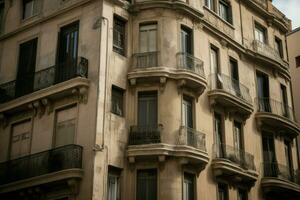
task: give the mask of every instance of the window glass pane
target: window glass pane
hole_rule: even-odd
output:
[[[111,108],[111,112],[118,115],[123,116],[123,92],[122,90],[118,88],[112,87],[112,97]]]
[[[31,132],[31,121],[27,121],[12,126],[11,144],[10,157],[12,159],[13,159],[27,155],[30,153]]]
[[[184,188],[183,186],[184,192],[184,198],[182,199],[187,200],[194,200],[195,198],[195,175],[187,173],[184,173]]]
[[[115,51],[123,55],[124,55],[125,51],[125,26],[126,22],[122,20],[117,17],[114,17],[114,23],[113,40],[113,47],[114,51]]]
[[[140,28],[140,53],[156,51],[157,49],[157,24],[151,24],[149,25],[141,25]]]
[[[3,5],[5,5],[3,1],[2,3],[0,0],[0,33],[1,33],[4,27],[4,17],[3,19],[4,14],[4,10],[5,6]]]
[[[139,93],[138,102],[138,125],[141,126],[156,126],[157,124],[157,93],[155,92],[148,92],[146,93]]]
[[[24,6],[23,4],[24,8],[24,11],[23,16],[24,14],[24,19],[28,18],[29,17],[33,16],[34,4],[34,0],[24,0]]]
[[[267,42],[266,41],[265,36],[265,32],[264,28],[260,27],[259,25],[255,25],[255,39],[263,43]]]
[[[75,143],[74,142],[75,133],[76,125],[76,118],[77,114],[76,111],[76,107],[70,107],[72,108],[65,109],[57,112],[56,115],[56,122],[55,139],[54,143],[55,142],[54,146],[57,147]]]

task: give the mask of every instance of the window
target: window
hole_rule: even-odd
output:
[[[217,113],[215,113],[214,116],[214,126],[215,142],[217,150],[218,157],[223,157],[224,153],[223,148],[223,146],[225,143],[223,135],[223,121],[221,115]]]
[[[223,184],[219,183],[218,186],[218,200],[227,200],[229,199],[228,194],[228,186],[225,184]]]
[[[215,0],[205,0],[205,6],[209,8],[211,10],[215,11]]]
[[[110,166],[109,165],[108,172],[108,200],[120,200],[120,176],[121,170],[117,168]]]
[[[276,37],[275,38],[275,48],[276,52],[280,55],[281,58],[283,58],[283,53],[282,40]]]
[[[248,195],[247,190],[242,189],[238,189],[238,200],[248,200]]]
[[[181,51],[184,53],[193,54],[193,41],[192,30],[187,27],[183,26],[181,26]]]
[[[140,53],[153,52],[157,51],[157,25],[156,23],[154,24],[150,24],[140,25],[140,34],[139,32],[140,40]]]
[[[122,116],[123,116],[124,112],[123,114],[123,104],[124,106],[123,102],[124,90],[121,89],[114,86],[112,86],[111,108],[111,112],[117,115]]]
[[[240,96],[241,94],[240,90],[239,77],[238,64],[236,60],[232,58],[230,58],[230,64],[231,78],[232,88],[237,96]]]
[[[271,112],[271,106],[269,100],[270,102],[269,95],[269,83],[268,76],[262,73],[258,72],[257,73],[257,84],[258,102],[260,111]]]
[[[113,50],[118,53],[122,55],[125,55],[125,36],[126,38],[125,32],[125,28],[126,24],[125,20],[122,19],[116,16],[114,16],[114,20],[113,37]]]
[[[289,117],[289,113],[290,115],[289,110],[290,112],[288,104],[287,93],[286,86],[282,84],[280,84],[281,95],[282,103],[282,115],[286,117]]]
[[[40,7],[40,0],[23,0],[23,19],[25,19],[29,18],[38,14]]]
[[[0,33],[2,33],[4,26],[4,14],[5,4],[3,0],[2,1],[0,0]]]
[[[183,99],[183,106],[182,104],[183,109],[182,116],[183,114],[182,118],[183,122],[182,122],[184,127],[185,126],[189,128],[193,128],[193,104],[192,99],[186,96],[184,96]]]
[[[145,170],[138,170],[137,173],[137,181],[136,196],[136,200],[157,200],[157,170],[155,169],[147,169]]]
[[[27,120],[27,121],[13,125],[11,130],[12,130],[10,142],[10,159],[15,159],[24,156],[28,155],[30,153],[31,133],[31,121]]]
[[[243,135],[242,128],[242,124],[240,122],[234,121],[234,145],[235,149],[240,150],[244,150],[243,136],[242,133]]]
[[[153,92],[139,92],[138,97],[138,126],[152,127],[156,127],[157,125],[157,92],[155,91]]]
[[[219,71],[219,53],[218,49],[213,46],[211,46],[210,53],[210,62],[211,74],[217,75]]]
[[[229,3],[225,1],[219,1],[219,14],[222,19],[230,23],[232,23],[232,14],[231,7]]]
[[[276,159],[274,143],[274,139],[272,135],[273,134],[265,133],[266,132],[262,133],[263,151],[263,161],[267,164],[269,164],[276,163]],[[268,169],[269,171],[271,170],[269,169]]]
[[[298,57],[295,57],[296,67],[300,67],[300,56],[296,56]]]
[[[266,38],[266,29],[260,25],[256,23],[255,26],[255,40],[256,40],[263,43],[267,43]]]
[[[76,125],[76,121],[77,111],[76,106],[72,106],[56,112],[55,130],[54,145],[52,146],[57,147],[62,146],[70,144],[74,144],[75,140]]]
[[[34,87],[34,77],[36,61],[37,45],[38,39],[36,38],[34,39],[21,44],[19,50],[18,70],[17,74],[16,85],[16,94],[14,94],[18,97],[32,92]]]
[[[77,65],[78,44],[79,36],[79,23],[77,20],[76,22],[72,23],[61,28],[59,33],[58,36],[58,50],[57,63],[55,71],[55,78],[56,83],[62,82],[68,80],[72,78],[76,75],[78,70],[76,69]]]
[[[196,178],[194,174],[186,173],[184,173],[184,178],[183,195],[183,200],[195,200],[195,190],[196,186],[195,185],[195,180]]]
[[[284,141],[285,153],[286,161],[286,165],[288,169],[289,177],[293,178],[294,174],[293,164],[292,155],[291,142],[287,140]]]

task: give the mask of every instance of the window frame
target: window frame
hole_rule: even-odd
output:
[[[4,17],[5,7],[5,2],[4,0],[0,0],[0,12],[1,10],[0,15],[0,34],[4,31],[5,21]]]
[[[220,197],[220,188],[223,189],[224,189],[225,193],[226,197],[225,195],[225,200],[229,200],[229,194],[228,185],[224,183],[218,183],[217,186],[217,199],[220,200],[221,200]]]
[[[111,113],[112,113],[121,117],[125,116],[124,115],[124,106],[125,108],[124,100],[124,96],[125,90],[121,88],[114,85],[112,85],[111,92]],[[114,108],[114,97],[116,98],[120,98],[120,99],[117,100],[120,101],[121,98],[121,100],[121,104],[119,105],[121,105],[120,109],[121,113],[120,113],[116,110]]]
[[[139,37],[138,52],[141,53],[146,53],[157,52],[159,47],[158,46],[158,28],[158,22],[156,21],[152,21],[148,22],[143,22],[139,24],[139,30],[138,28],[139,33]],[[151,45],[149,44],[151,43],[150,38],[150,32],[155,30],[155,50],[150,50]],[[142,32],[146,32],[147,34],[146,40],[147,40],[145,45],[146,46],[142,47],[142,39],[141,34]],[[147,27],[145,26],[155,26],[155,28],[143,29],[143,27]],[[143,48],[147,49],[146,51],[142,51]]]
[[[137,169],[136,172],[136,177],[135,194],[135,199],[138,200],[138,193],[139,195],[138,186],[139,172],[147,172],[151,173],[154,172],[156,180],[155,184],[156,188],[155,191],[156,189],[156,196],[155,200],[158,200],[159,186],[159,172],[157,168],[145,168],[143,169]],[[144,198],[143,200],[145,200]]]
[[[299,55],[295,57],[295,62],[296,68],[299,68],[300,66],[300,55]]]
[[[113,51],[123,56],[126,56],[127,42],[127,36],[126,32],[127,28],[127,20],[115,14],[114,13],[113,22]],[[116,37],[120,37],[121,38],[119,42]],[[121,45],[116,44],[116,40],[117,41],[122,44],[119,44]],[[119,30],[117,27],[117,26],[121,28]]]
[[[246,195],[246,200],[250,199],[249,198],[248,195],[248,191],[246,189],[238,188],[237,191],[237,196],[238,194],[237,198],[238,200],[242,200],[244,199],[240,199],[240,194],[241,194],[244,195],[242,194]]]
[[[219,0],[218,5],[218,14],[220,18],[227,22],[231,24],[233,24],[232,10],[230,2],[229,2],[226,0]],[[222,14],[221,10],[221,6],[223,8],[225,12]],[[223,15],[224,14],[226,15]]]
[[[22,0],[22,20],[26,20],[38,15],[40,11],[40,2],[37,2],[41,0]],[[32,1],[31,11],[29,16],[24,15],[26,14],[26,4],[31,3]]]
[[[184,192],[186,176],[188,176],[192,177],[193,191],[194,192],[193,195],[193,200],[197,199],[197,178],[195,173],[192,173],[188,171],[184,171],[183,174],[183,186],[182,184],[183,190],[183,200],[188,200],[190,199],[185,199],[185,194]]]
[[[283,43],[281,39],[279,37],[275,36],[274,42],[275,46],[275,50],[277,51],[279,55],[282,59],[284,58],[283,51]],[[278,44],[278,49],[279,47],[278,52],[276,48],[276,47]]]
[[[121,178],[122,170],[123,169],[119,168],[109,165],[108,167],[107,182],[107,199],[110,200],[109,197],[109,191],[110,187],[108,186],[110,186],[109,181],[110,181],[110,177],[113,177],[117,179],[117,183],[116,185],[117,189],[117,193],[116,200],[120,200],[121,198]]]
[[[262,25],[259,23],[255,21],[254,24],[254,39],[262,43],[267,44],[268,44],[268,39],[267,28],[266,28]],[[261,34],[262,32],[263,40],[262,42],[258,37],[257,39],[256,34],[257,30],[260,31]]]

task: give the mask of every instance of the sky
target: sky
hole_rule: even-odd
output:
[[[300,27],[300,0],[273,0],[273,5],[274,5],[290,19],[292,20],[292,25],[293,29]]]

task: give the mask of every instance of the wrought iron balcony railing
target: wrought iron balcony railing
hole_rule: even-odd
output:
[[[274,48],[273,48],[270,46],[269,45],[257,40],[254,40],[253,43],[253,47],[254,51],[255,51],[260,54],[264,56],[272,59],[275,60],[287,68],[288,67],[287,63],[284,62],[281,57],[279,52]]]
[[[203,151],[206,151],[206,135],[196,130],[185,126],[181,126],[179,131],[178,142],[177,144],[180,145],[185,145],[194,147]]]
[[[136,68],[140,68],[157,67],[158,65],[158,56],[159,52],[157,51],[153,51],[155,52],[151,52],[137,53],[133,55],[133,66]]]
[[[0,163],[0,185],[11,183],[17,181],[35,177],[43,175],[68,169],[82,169],[82,147],[77,145],[73,145],[68,145],[42,152],[26,156],[12,160],[6,162]]]
[[[210,86],[211,90],[217,89],[221,89],[227,92],[244,100],[249,103],[252,103],[251,97],[250,95],[249,88],[242,84],[238,81],[224,74],[211,74],[209,78],[210,80]]]
[[[269,98],[256,98],[256,101],[258,112],[269,112],[277,115],[282,116],[291,120],[292,122],[295,119],[293,109],[289,105],[285,104],[282,102]]]
[[[16,80],[1,84],[0,87],[0,103],[4,103],[11,100],[24,95],[49,87],[55,84],[63,82],[79,76],[80,77],[87,77],[88,67],[88,60],[82,57],[81,56],[78,60],[62,63],[56,65],[36,72],[32,75],[28,76],[24,76]]]
[[[263,176],[266,177],[271,177],[280,178],[288,181],[293,182],[299,185],[300,185],[300,175],[299,170],[295,170],[290,168],[290,167],[280,164],[279,164],[276,162],[265,162],[263,163],[262,164],[263,172]]]
[[[178,53],[177,54],[177,61],[178,69],[181,69],[188,70],[200,75],[200,76],[205,77],[204,69],[203,65],[203,61],[195,57],[194,56],[184,52],[180,52]]]
[[[239,165],[242,169],[256,170],[254,162],[254,156],[248,153],[243,150],[224,144],[220,143],[222,144],[214,144],[214,157],[217,158],[221,158],[226,159],[234,163]]]
[[[160,143],[161,141],[161,129],[162,129],[161,125],[151,125],[147,126],[132,126],[130,127],[129,140],[129,145],[140,145],[145,144]]]

